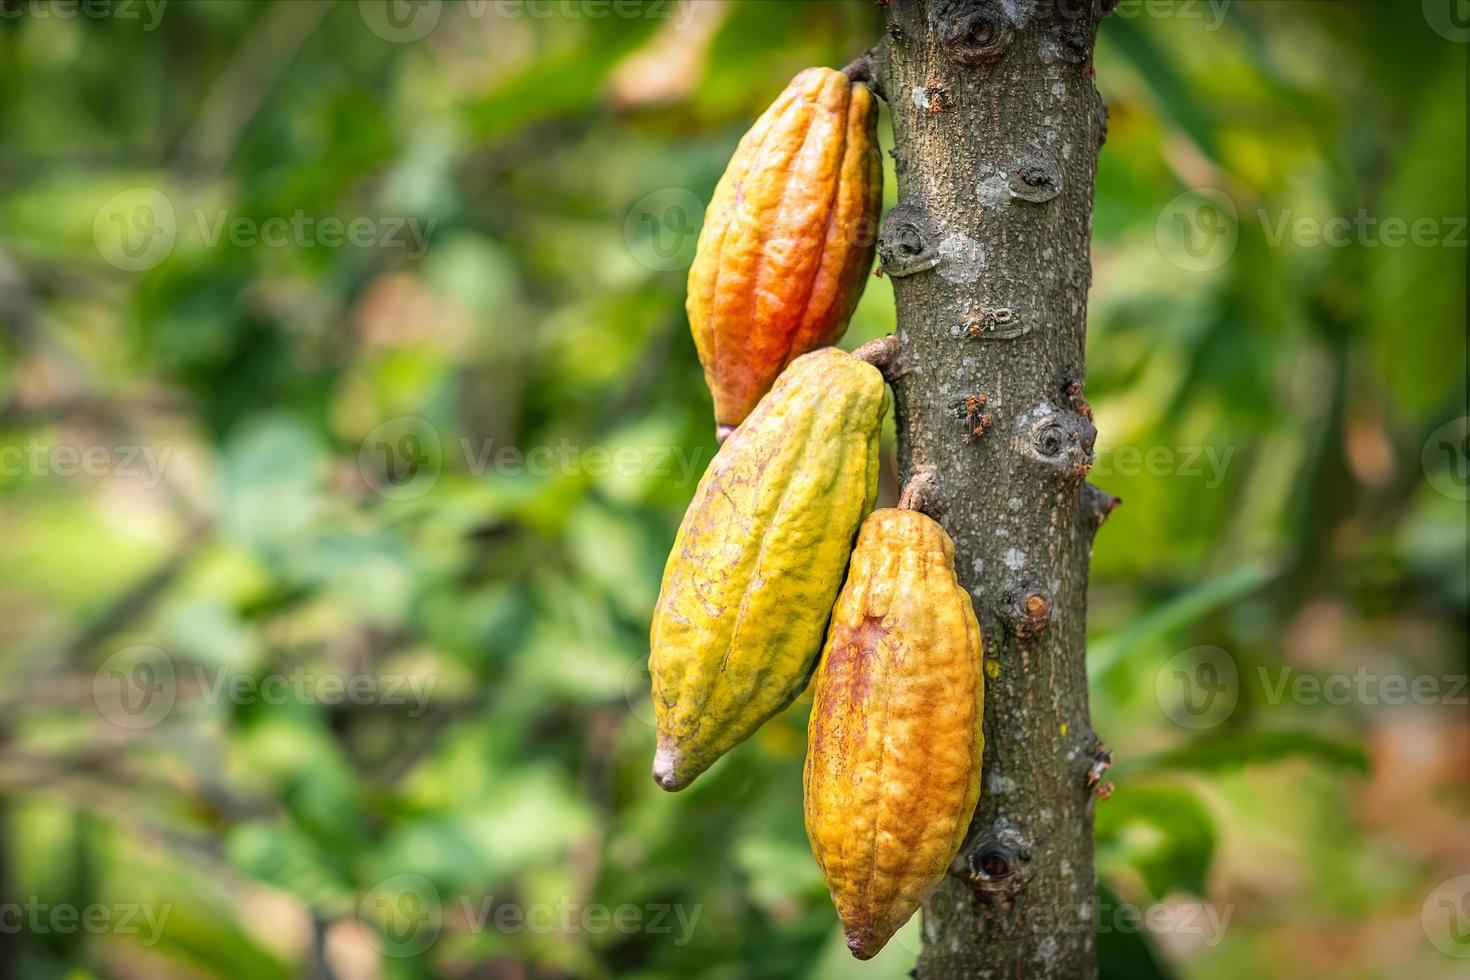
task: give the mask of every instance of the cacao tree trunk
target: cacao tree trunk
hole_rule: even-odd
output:
[[[1107,118],[1094,84],[1090,58],[1103,0],[891,0],[886,5],[887,37],[870,55],[870,69],[892,112],[900,204],[885,218],[878,249],[896,294],[898,354],[889,371],[895,387],[901,478],[932,465],[939,478],[925,508],[954,536],[959,578],[972,595],[988,652],[983,789],[966,845],[947,879],[925,906],[918,978],[1084,978],[1096,975],[1092,817],[1096,783],[1107,758],[1090,727],[1084,654],[1086,590],[1092,535],[1116,501],[1086,483],[1095,434],[1082,387],[1093,185]]]

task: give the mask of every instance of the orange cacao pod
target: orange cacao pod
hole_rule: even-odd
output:
[[[944,875],[963,842],[979,796],[982,749],[983,680],[981,635],[969,595],[955,578],[953,541],[935,521],[914,510],[880,509],[865,520],[852,553],[847,580],[836,603],[816,677],[804,782],[807,833],[839,914],[850,950],[859,960],[871,958],[909,918]]]
[[[790,360],[839,339],[861,294],[873,258],[881,193],[882,168],[876,134],[877,104],[869,88],[830,68],[811,68],[800,72],[741,140],[707,208],[689,277],[686,307],[695,343],[713,397],[717,422],[724,432],[744,420]]]

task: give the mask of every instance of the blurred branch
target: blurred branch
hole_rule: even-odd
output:
[[[328,0],[295,0],[295,2],[268,5],[251,33],[236,51],[233,58],[203,101],[194,127],[183,139],[175,154],[174,162],[181,170],[186,162],[193,161],[211,170],[221,169],[234,152],[244,129],[259,110],[271,90],[290,64],[294,56],[334,4]]]
[[[82,627],[60,653],[60,660],[64,665],[78,662],[88,650],[119,631],[131,621],[147,612],[159,597],[187,567],[208,540],[209,522],[197,519],[188,526],[174,552],[115,599]]]

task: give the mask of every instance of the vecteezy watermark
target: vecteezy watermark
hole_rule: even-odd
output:
[[[473,933],[560,935],[632,935],[669,936],[676,947],[690,943],[704,906],[661,903],[610,905],[578,902],[564,896],[553,902],[524,903],[499,901],[492,895],[479,896],[459,895],[450,903],[456,928]],[[399,874],[381,881],[366,893],[359,905],[358,922],[364,938],[383,954],[394,957],[416,956],[431,947],[441,934],[446,919],[445,904],[433,882],[420,874]]]
[[[458,0],[452,6],[475,19],[490,17],[505,20],[525,19],[534,20],[567,19],[603,20],[607,18],[667,21],[678,31],[686,30],[693,18],[696,4],[711,0]],[[445,5],[441,0],[359,0],[360,15],[371,32],[384,40],[397,43],[413,42],[424,38],[439,24]]]
[[[1422,0],[1423,14],[1428,25],[1438,34],[1448,40],[1459,43],[1470,43],[1470,0]]]
[[[200,704],[273,705],[296,704],[405,706],[410,717],[418,718],[427,710],[438,679],[432,675],[388,673],[378,674],[344,674],[298,667],[284,673],[254,674],[195,664],[179,669],[172,657],[157,647],[142,645],[127,648],[109,656],[93,675],[93,700],[102,716],[119,727],[135,730],[149,729],[167,719],[181,699]]]
[[[1157,702],[1166,716],[1182,727],[1193,729],[1206,729],[1220,724],[1233,713],[1239,698],[1239,673],[1234,659],[1222,648],[1211,646],[1198,646],[1177,653],[1166,662],[1155,677],[1155,694]]]
[[[100,254],[110,264],[125,271],[143,271],[156,267],[172,253],[176,242],[177,228],[174,208],[169,198],[156,188],[140,187],[124,191],[107,200],[94,216],[93,237]]]
[[[1199,272],[1213,270],[1225,264],[1233,255],[1239,242],[1239,217],[1234,201],[1224,191],[1206,187],[1183,192],[1165,205],[1156,221],[1156,240],[1161,253],[1168,261],[1185,270]]]
[[[1426,897],[1421,909],[1421,923],[1426,936],[1434,947],[1446,955],[1459,958],[1470,958],[1470,873],[1448,879],[1440,884]]]
[[[91,903],[80,906],[68,903],[47,903],[35,896],[29,896],[25,902],[0,902],[0,934],[69,935],[80,933],[96,935],[139,936],[142,947],[152,947],[159,942],[172,909],[172,904],[155,905],[144,903]]]
[[[425,951],[436,941],[442,927],[443,911],[438,890],[428,878],[415,874],[400,874],[385,879],[366,892],[359,903],[358,922],[362,936],[381,953],[395,957],[415,956]]]
[[[1145,931],[1153,935],[1172,935],[1200,937],[1206,947],[1214,947],[1222,941],[1234,910],[1234,904],[1219,906],[1212,903],[1156,903],[1144,906],[1127,903],[1100,902],[1097,906],[1095,925],[1097,934],[1136,934]]]
[[[1200,22],[1205,31],[1216,31],[1222,26],[1234,0],[1118,0],[1108,17],[1120,19],[1165,19]],[[1094,0],[1056,0],[1063,18],[1076,19],[1092,11]]]
[[[1144,448],[1126,445],[1118,447],[1097,447],[1092,473],[1101,477],[1111,476],[1132,477],[1145,474],[1156,477],[1175,476],[1186,478],[1204,478],[1204,488],[1215,489],[1222,485],[1235,450],[1234,446],[1155,446]]]
[[[685,487],[697,480],[705,458],[702,450],[668,445],[582,445],[564,438],[555,443],[524,447],[462,437],[452,445],[464,470],[471,475],[526,476],[541,478],[556,476],[621,477],[650,476],[669,478],[675,486]],[[384,421],[368,433],[358,450],[358,468],[365,484],[380,496],[396,500],[416,499],[428,493],[437,483],[445,462],[444,443],[435,427],[423,417],[405,416]]]
[[[349,218],[310,215],[303,210],[261,219],[233,214],[229,209],[188,211],[200,242],[211,249],[225,242],[237,248],[406,248],[409,259],[419,259],[425,254],[438,219],[407,216],[360,216]],[[105,202],[94,217],[93,238],[100,255],[109,263],[126,271],[146,271],[164,262],[175,249],[181,227],[172,201],[160,190],[143,187],[123,191]]]
[[[172,452],[172,447],[155,448],[150,446],[103,446],[47,445],[32,436],[24,446],[0,446],[0,477],[36,476],[85,477],[115,477],[138,480],[143,489],[154,489],[159,485]]]
[[[1422,454],[1423,469],[1431,486],[1450,499],[1463,501],[1470,500],[1470,415],[1449,421],[1435,430],[1426,442]]]
[[[1324,675],[1300,673],[1289,666],[1269,668],[1263,666],[1256,669],[1268,703],[1275,705],[1285,700],[1301,705],[1327,704],[1337,706],[1356,704],[1367,706],[1436,705],[1465,705],[1470,702],[1466,694],[1468,677],[1464,675],[1448,675],[1380,673],[1361,665],[1352,673],[1332,673]]]
[[[1057,935],[1085,932],[1094,935],[1147,933],[1157,936],[1171,935],[1199,938],[1204,946],[1213,947],[1223,941],[1235,909],[1234,903],[1219,904],[1207,902],[1167,901],[1142,905],[1126,902],[1098,902],[1089,897],[1074,904],[1069,903],[1058,906],[1031,904],[1025,908],[1019,903],[995,911],[1009,931],[1021,931]]]
[[[1341,248],[1356,244],[1368,248],[1397,248],[1411,245],[1423,248],[1441,247],[1466,248],[1467,217],[1418,217],[1412,220],[1394,216],[1379,218],[1362,209],[1350,216],[1333,216],[1326,218],[1294,214],[1291,209],[1285,209],[1274,216],[1264,209],[1257,209],[1257,216],[1268,244],[1275,249],[1288,240],[1297,247],[1325,247]]]
[[[1254,213],[1268,247],[1278,248],[1288,243],[1300,248],[1360,246],[1366,248],[1436,247],[1467,248],[1467,218],[1463,216],[1377,216],[1362,208],[1354,214],[1323,217],[1296,214],[1290,208],[1274,212],[1261,208]],[[1184,192],[1163,207],[1156,222],[1156,241],[1163,257],[1185,271],[1209,271],[1224,265],[1235,253],[1240,237],[1240,215],[1233,198],[1219,188],[1205,187]]]
[[[1304,673],[1289,665],[1255,667],[1255,677],[1266,703],[1274,706],[1286,702],[1303,706],[1321,705],[1379,707],[1446,705],[1462,706],[1470,703],[1470,678],[1463,674],[1413,674],[1377,671],[1361,665],[1351,672]],[[1167,661],[1155,677],[1156,700],[1164,714],[1183,728],[1202,729],[1214,727],[1229,719],[1240,696],[1241,676],[1234,657],[1219,647],[1199,646],[1178,653]]]
[[[204,243],[207,247],[216,247],[222,238],[240,249],[261,246],[272,248],[339,248],[345,246],[359,248],[405,248],[410,259],[420,259],[428,249],[429,241],[438,220],[432,217],[422,221],[416,217],[407,216],[355,217],[348,220],[333,216],[315,217],[299,209],[288,216],[272,216],[262,220],[241,216],[232,216],[227,209],[218,209],[212,216],[199,209],[193,212]]]
[[[5,0],[0,6],[0,19],[37,19],[73,20],[79,18],[92,20],[142,21],[142,31],[151,32],[159,26],[169,0]]]
[[[683,188],[663,188],[643,196],[629,209],[624,226],[624,238],[629,251],[640,264],[657,271],[670,271],[688,268],[693,261],[705,203],[691,191]]]

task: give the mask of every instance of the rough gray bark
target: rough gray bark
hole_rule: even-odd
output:
[[[967,842],[951,874],[925,906],[919,978],[1081,978],[1094,976],[1092,811],[1106,757],[1090,727],[1084,654],[1086,589],[1092,537],[1115,501],[1085,483],[1096,434],[1081,390],[1094,175],[1107,119],[1092,79],[1091,51],[1103,5],[1093,0],[892,0],[886,6],[888,35],[867,66],[892,109],[900,204],[885,218],[879,254],[896,291],[899,349],[890,371],[896,394],[901,478],[933,465],[939,477],[924,506],[955,538],[959,577],[974,597],[988,653],[983,792]]]

